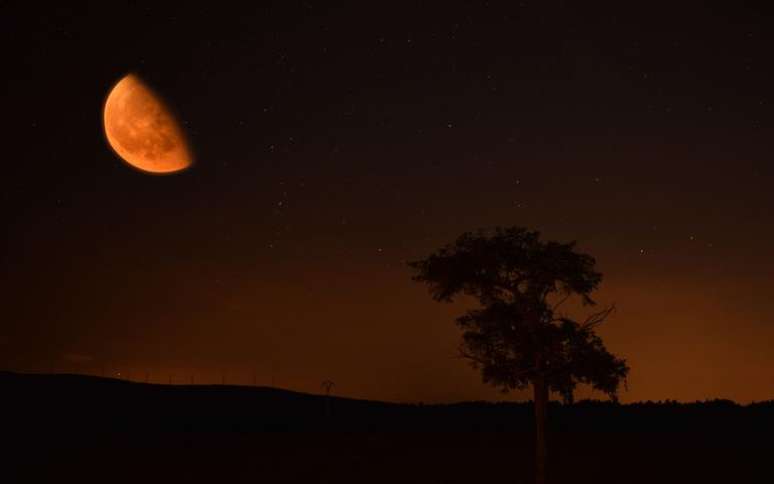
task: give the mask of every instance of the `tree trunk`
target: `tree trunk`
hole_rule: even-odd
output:
[[[545,484],[546,480],[546,464],[547,456],[546,433],[546,413],[548,397],[548,391],[544,376],[540,375],[533,380],[534,396],[535,419],[536,423],[536,466],[535,468],[536,484]]]

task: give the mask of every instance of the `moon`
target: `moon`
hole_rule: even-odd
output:
[[[132,73],[121,79],[111,90],[105,102],[103,115],[105,135],[110,146],[118,156],[131,166],[141,171],[152,174],[169,174],[182,171],[192,166],[193,158],[183,131],[171,111],[159,96],[138,77]]]

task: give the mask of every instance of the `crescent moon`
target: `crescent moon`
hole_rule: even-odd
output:
[[[108,95],[105,102],[103,115],[105,135],[110,146],[118,156],[131,166],[141,171],[152,174],[169,174],[182,171],[192,166],[193,158],[182,129],[170,110],[159,96],[136,76],[131,73],[117,82]]]

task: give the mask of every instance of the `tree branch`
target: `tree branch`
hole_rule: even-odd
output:
[[[598,312],[593,313],[587,317],[585,321],[580,325],[584,329],[590,329],[600,324],[606,320],[615,310],[615,303],[609,307]]]
[[[553,306],[552,311],[553,312],[554,312],[566,301],[570,298],[571,294],[572,293],[568,293],[559,301]]]
[[[458,357],[462,358],[469,359],[481,365],[487,365],[490,363],[485,360],[481,358],[467,352],[461,349],[459,349]],[[510,376],[516,378],[527,376],[530,372],[534,372],[536,368],[534,366],[529,368],[520,370],[520,371],[508,374]]]

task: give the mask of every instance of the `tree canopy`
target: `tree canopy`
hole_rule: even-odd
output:
[[[581,322],[559,312],[559,307],[572,296],[579,297],[583,306],[592,306],[596,304],[591,295],[601,282],[603,275],[595,270],[595,258],[577,251],[575,242],[564,243],[541,240],[539,232],[519,227],[499,228],[492,230],[463,233],[454,243],[441,248],[424,259],[408,263],[414,271],[413,280],[427,284],[433,299],[450,302],[462,294],[476,298],[480,304],[455,320],[463,332],[459,353],[481,371],[483,381],[505,391],[524,388],[540,378],[550,390],[560,393],[569,401],[577,384],[587,384],[616,400],[620,382],[624,382],[629,370],[625,361],[609,353],[593,329],[612,313],[613,306],[594,312]]]

